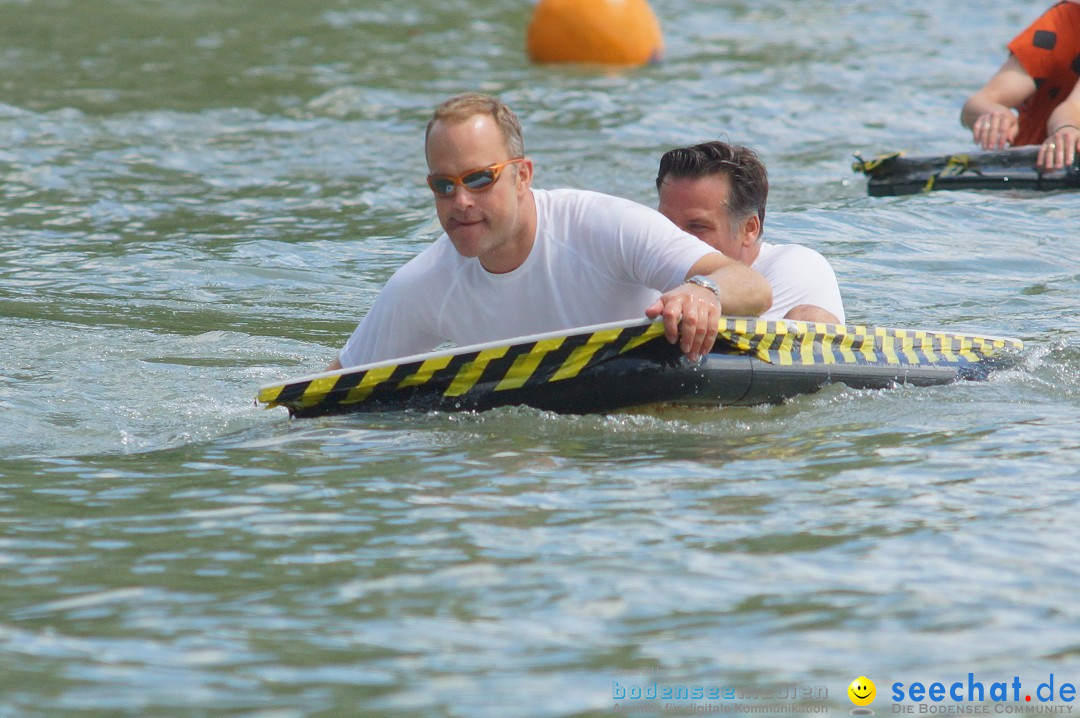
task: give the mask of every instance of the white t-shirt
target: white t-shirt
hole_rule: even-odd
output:
[[[772,287],[773,303],[770,309],[761,316],[766,319],[780,319],[794,307],[803,304],[816,305],[832,313],[844,324],[846,318],[839,288],[833,269],[822,255],[807,247],[793,244],[777,245],[761,242],[760,252],[752,267],[764,276]]]
[[[583,190],[563,189],[546,191],[533,189],[537,213],[536,240],[524,264],[509,273],[493,274],[484,269],[478,259],[460,256],[445,233],[393,274],[338,356],[343,368],[427,352],[446,342],[465,345],[640,317],[660,294],[682,283],[693,264],[715,249],[684,232],[655,210],[625,199]]]

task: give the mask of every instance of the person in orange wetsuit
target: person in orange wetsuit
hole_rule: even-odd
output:
[[[1061,168],[1072,163],[1080,146],[1080,34],[1080,0],[1064,0],[1054,5],[1008,44],[1009,55],[1005,62],[986,84],[966,101],[961,112],[961,123],[972,130],[974,142],[986,150],[997,150],[1009,146],[1040,145],[1036,166],[1047,171]]]

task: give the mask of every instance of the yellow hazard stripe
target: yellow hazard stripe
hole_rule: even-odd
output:
[[[336,375],[332,376],[322,377],[313,380],[305,390],[301,400],[303,404],[317,404],[333,389],[340,377]]]
[[[939,173],[939,176],[956,176],[962,174],[968,169],[970,162],[969,155],[965,154],[949,155],[945,168]]]
[[[925,193],[932,191],[939,177],[949,177],[958,176],[964,173],[970,167],[970,157],[965,154],[947,156],[945,167],[940,171],[929,176],[927,181],[921,191]]]
[[[917,354],[918,349],[914,338],[905,330],[897,330],[896,335],[900,342],[899,350],[902,354],[907,363],[914,364],[922,363],[925,360]]]
[[[622,333],[622,329],[601,330],[592,334],[586,343],[573,351],[563,364],[553,375],[549,381],[553,382],[577,376],[597,351],[605,345],[615,342]]]
[[[560,348],[565,340],[564,336],[557,338],[538,341],[529,352],[518,357],[507,372],[505,377],[495,386],[495,391],[501,391],[519,388],[525,385],[534,374],[546,356],[551,352]]]
[[[453,358],[452,354],[431,359],[424,361],[413,374],[405,378],[397,385],[399,389],[407,388],[424,384],[431,380],[435,373],[447,367]]]
[[[619,352],[621,354],[632,350],[660,336],[665,334],[664,326],[662,321],[658,321],[649,325],[646,331],[635,337],[631,338]]]
[[[260,403],[273,404],[284,390],[286,386],[285,384],[276,386],[262,388],[258,394],[257,401]]]
[[[718,337],[722,338],[735,347],[743,351],[753,351],[754,347],[748,326],[749,322],[743,319],[733,320],[721,319],[718,331]]]
[[[835,340],[839,338],[839,334],[822,329],[824,335],[821,344],[822,362],[825,364],[833,364],[837,363],[833,345]],[[816,325],[822,327],[827,325]]]
[[[865,173],[869,173],[878,168],[883,163],[888,160],[902,156],[901,152],[888,153],[890,154],[881,155],[869,160],[863,160],[860,155],[852,165],[853,171],[860,171]]]
[[[971,361],[978,361],[978,355],[973,350],[973,344],[970,338],[966,337],[961,337],[958,352],[959,355]]]
[[[872,335],[867,327],[857,327],[856,334],[859,340],[858,348],[864,359],[869,362],[873,362],[877,361],[877,356],[875,351],[876,339],[876,335]]]
[[[346,397],[339,403],[343,404],[347,404],[360,402],[366,399],[378,385],[387,380],[397,368],[396,366],[388,366],[369,370],[364,375],[360,382],[350,390]]]
[[[464,364],[457,374],[443,395],[451,397],[462,395],[471,389],[481,377],[488,364],[493,360],[503,357],[509,350],[509,345],[481,351],[474,359]]]
[[[800,359],[802,363],[807,364],[814,363],[816,359],[817,349],[820,345],[820,339],[823,333],[816,331],[806,331],[806,325],[800,322],[797,327],[797,331],[802,333],[802,339],[800,343]]]
[[[880,329],[875,329],[875,340],[874,345],[880,345],[880,349],[887,363],[894,364],[899,364],[900,362],[896,352],[895,343],[895,335]]]
[[[932,337],[925,331],[917,331],[915,337],[922,349],[923,355],[929,363],[936,363],[937,359],[934,352]]]
[[[771,348],[778,334],[784,330],[784,322],[773,322],[762,320],[730,319],[723,319],[717,336],[723,339],[740,350],[754,354],[764,361],[772,363],[775,359],[771,354]]]

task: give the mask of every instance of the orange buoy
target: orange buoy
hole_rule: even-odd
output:
[[[663,40],[659,23],[646,0],[540,0],[535,9],[527,33],[527,47],[530,58],[536,62],[568,62],[622,65],[640,65],[660,59],[663,51]]]

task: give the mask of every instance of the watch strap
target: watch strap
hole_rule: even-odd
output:
[[[695,275],[686,279],[683,283],[692,283],[707,289],[715,295],[719,302],[721,299],[720,289],[715,281],[708,277],[703,275]]]

